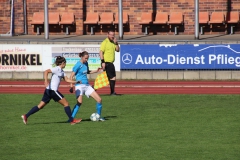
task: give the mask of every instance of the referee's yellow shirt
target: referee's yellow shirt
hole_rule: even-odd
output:
[[[103,53],[104,60],[105,62],[109,62],[113,63],[115,60],[115,53],[116,45],[107,38],[101,43],[100,49]]]

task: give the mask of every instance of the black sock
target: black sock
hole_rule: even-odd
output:
[[[114,93],[115,93],[115,82],[117,81],[113,80],[110,80],[110,84],[111,94]]]
[[[35,113],[40,110],[37,106],[34,106],[26,115],[27,118],[31,115]]]
[[[71,116],[71,110],[69,106],[65,107],[64,108],[65,112],[69,118],[70,123],[71,122],[73,118]]]

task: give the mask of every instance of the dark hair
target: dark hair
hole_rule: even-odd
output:
[[[82,56],[88,55],[88,52],[86,51],[81,52],[79,53],[79,57],[84,57]]]
[[[108,34],[111,32],[116,33],[112,30],[110,30],[109,29]]]
[[[58,66],[62,64],[62,63],[66,63],[66,59],[64,57],[60,56],[56,56],[55,63],[56,66]]]

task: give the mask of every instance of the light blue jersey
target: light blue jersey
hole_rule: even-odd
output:
[[[76,81],[81,81],[81,84],[75,84],[75,86],[83,84],[89,84],[87,75],[88,71],[88,64],[87,62],[83,64],[83,63],[80,62],[82,61],[78,61],[74,66],[72,70],[74,73],[75,71],[75,77]]]
[[[91,96],[92,93],[95,92],[93,88],[89,85],[87,74],[89,71],[88,63],[87,62],[83,64],[81,61],[78,61],[74,66],[72,70],[75,74],[75,77],[76,81],[81,81],[81,84],[75,84],[75,94],[78,99],[79,96],[86,95],[87,97]],[[79,101],[74,107],[72,111],[72,113],[71,117],[74,119],[77,113],[80,108],[81,104]],[[101,116],[102,107],[102,103],[101,102],[97,102],[96,107],[96,112]],[[99,121],[104,121],[104,118],[100,118]]]

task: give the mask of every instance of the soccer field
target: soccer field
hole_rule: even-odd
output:
[[[142,95],[102,96],[103,102],[103,108],[102,115],[106,118],[106,122],[92,122],[88,119],[95,110],[95,101],[91,98],[88,99],[84,97],[83,103],[76,117],[84,120],[80,123],[72,126],[67,122],[67,117],[62,106],[52,101],[42,110],[29,117],[27,125],[24,125],[20,116],[28,111],[40,101],[42,94],[0,94],[1,119],[0,124],[1,131],[0,134],[0,160],[18,160],[22,159],[29,160],[67,160],[92,160],[96,159],[101,160],[121,160],[125,159],[132,160],[159,160],[223,160],[239,160],[240,158],[240,95],[234,95]],[[69,102],[72,109],[76,101],[74,95],[66,94],[65,96]]]

